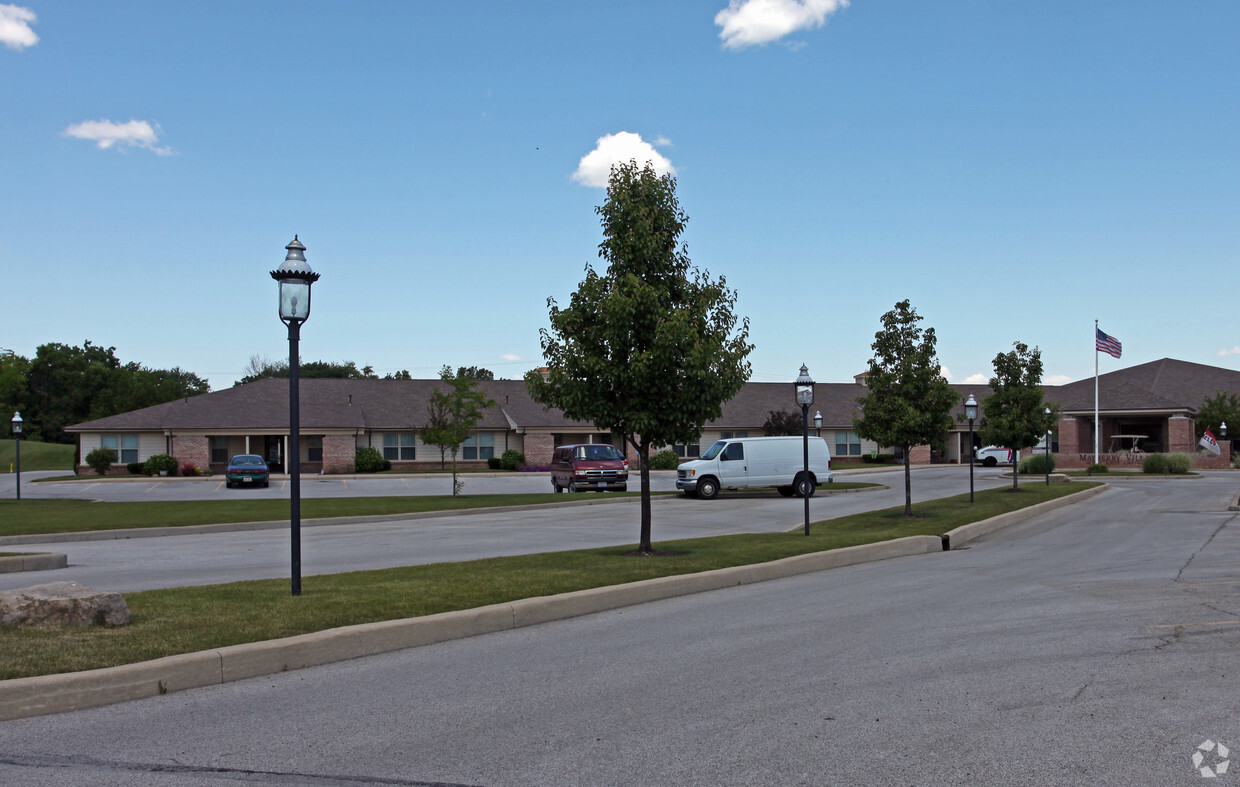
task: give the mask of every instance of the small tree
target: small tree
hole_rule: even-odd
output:
[[[1240,396],[1228,391],[1217,390],[1214,396],[1204,398],[1201,405],[1197,410],[1195,417],[1196,439],[1200,440],[1206,429],[1211,429],[1216,438],[1221,438],[1218,430],[1221,423],[1230,423],[1229,431],[1240,428]]]
[[[918,324],[922,319],[907,299],[882,316],[883,329],[877,332],[872,347],[874,355],[868,363],[867,391],[858,401],[863,414],[854,420],[854,429],[860,437],[876,441],[881,446],[899,446],[903,451],[905,490],[905,516],[912,516],[910,457],[911,447],[918,445],[941,445],[951,427],[950,413],[957,401],[956,393],[942,376],[936,350],[936,336],[933,328],[921,329]]]
[[[106,475],[109,471],[112,465],[118,458],[117,453],[114,449],[108,448],[96,448],[87,454],[86,459],[86,463],[100,476]]]
[[[551,328],[543,330],[541,343],[547,366],[545,378],[538,370],[526,374],[526,384],[534,401],[561,409],[568,418],[589,422],[622,438],[638,455],[641,479],[641,523],[639,553],[651,554],[650,448],[698,440],[704,423],[721,415],[722,404],[738,392],[750,374],[747,319],[738,330],[733,310],[736,296],[722,277],[717,281],[691,267],[685,248],[678,242],[687,220],[678,203],[672,175],[658,176],[650,164],[640,167],[632,160],[612,168],[605,203],[596,209],[604,231],[598,254],[609,263],[603,276],[590,268],[564,310],[548,299]]]
[[[763,433],[767,436],[774,436],[791,435],[800,436],[803,432],[803,419],[801,413],[776,411],[772,410],[763,425]]]
[[[423,442],[438,447],[441,451],[441,462],[446,452],[452,456],[453,496],[459,494],[462,485],[458,478],[457,465],[457,456],[461,447],[482,417],[485,410],[496,403],[476,388],[476,381],[469,377],[452,377],[445,380],[448,386],[447,390],[439,389],[431,395],[428,405],[429,422],[421,431]]]
[[[1012,351],[997,355],[993,362],[995,374],[989,381],[993,393],[983,401],[979,430],[984,442],[1017,450],[1037,443],[1053,425],[1054,413],[1047,417],[1041,384],[1043,367],[1038,347],[1031,349],[1017,340]],[[1017,490],[1019,473],[1013,468],[1013,490]],[[1047,440],[1047,452],[1051,448]]]

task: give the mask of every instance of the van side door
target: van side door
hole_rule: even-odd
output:
[[[745,447],[743,443],[737,442],[727,444],[719,456],[720,487],[725,488],[743,488],[748,486],[748,469],[745,454]]]

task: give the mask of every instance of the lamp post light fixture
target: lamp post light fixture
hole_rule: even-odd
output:
[[[810,479],[808,457],[808,410],[814,399],[814,380],[809,376],[807,366],[803,364],[795,384],[795,400],[802,410],[803,420],[803,472],[800,477],[799,481],[794,482],[795,491],[804,499],[804,535],[808,536],[810,531],[809,518],[809,499],[813,490],[813,483]]]
[[[974,395],[970,393],[965,403],[965,414],[969,424],[969,471],[970,503],[974,503],[974,423],[977,417],[978,411],[978,404],[975,399]]]
[[[814,420],[816,431],[816,436],[821,438],[821,429],[823,420],[822,415],[820,411],[816,411],[814,416]]]
[[[19,412],[15,412],[11,420],[11,430],[15,440],[16,482],[16,499],[20,501],[21,497],[20,492],[20,442],[23,429],[23,421]]]
[[[1050,424],[1051,414],[1051,410],[1048,406],[1045,410],[1045,414],[1047,418],[1047,426],[1045,444],[1044,462],[1045,472],[1045,483],[1049,487],[1049,480],[1051,460],[1051,444],[1052,430]]]
[[[1227,439],[1227,426],[1224,420],[1220,425],[1220,439]]]
[[[286,247],[286,258],[279,268],[269,274],[279,283],[279,317],[288,326],[289,346],[289,393],[290,399],[289,450],[285,460],[290,479],[291,582],[292,596],[301,595],[300,504],[299,388],[299,339],[300,327],[309,317],[311,301],[311,285],[321,277],[312,271],[305,258],[305,248],[296,236]]]

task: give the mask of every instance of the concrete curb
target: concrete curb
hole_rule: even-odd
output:
[[[931,536],[916,536],[889,541],[791,557],[770,562],[590,589],[423,617],[343,627],[283,639],[239,645],[98,670],[0,681],[0,721],[89,708],[435,643],[544,623],[652,601],[867,562],[942,551],[941,539]]]
[[[963,544],[999,530],[1061,507],[1086,500],[1109,489],[1104,482],[1102,485],[1071,494],[1057,499],[1041,503],[984,520],[961,526],[950,531],[942,536],[944,550],[956,548]]]
[[[20,555],[0,557],[0,573],[12,573],[16,572],[48,570],[63,568],[67,566],[67,555],[60,553],[31,553]]]

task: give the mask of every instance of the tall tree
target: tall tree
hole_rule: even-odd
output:
[[[763,425],[763,432],[765,436],[803,435],[803,420],[800,413],[790,412],[784,412],[772,410]]]
[[[482,381],[487,381],[494,380],[494,373],[491,371],[482,367],[472,366],[467,367],[458,367],[456,374],[457,377],[467,377],[471,379]]]
[[[11,419],[14,413],[26,411],[27,376],[30,368],[30,361],[10,350],[0,348],[0,422]]]
[[[453,495],[457,495],[461,487],[457,472],[457,457],[461,447],[482,417],[485,410],[495,404],[483,391],[477,389],[475,380],[468,377],[453,377],[445,381],[449,388],[436,390],[428,400],[428,421],[421,431],[421,436],[424,443],[436,446],[441,450],[441,462],[445,453],[451,453],[452,461]]]
[[[984,442],[1017,450],[1036,444],[1052,426],[1054,414],[1047,416],[1041,383],[1043,368],[1038,347],[1031,348],[1017,340],[1012,351],[998,354],[993,361],[995,375],[988,381],[993,393],[982,402],[982,416],[979,423],[979,431]],[[1013,466],[1013,491],[1018,489],[1018,468]]]
[[[551,327],[540,332],[546,366],[545,375],[536,370],[525,375],[526,385],[535,401],[561,409],[568,418],[591,422],[600,429],[622,437],[638,456],[642,483],[639,552],[652,554],[649,460],[652,447],[697,441],[706,422],[721,415],[722,404],[738,392],[750,374],[747,318],[738,326],[733,312],[736,296],[721,276],[716,282],[705,272],[692,268],[686,249],[679,241],[688,218],[679,207],[672,175],[659,176],[648,162],[643,168],[633,161],[612,168],[605,203],[597,208],[604,236],[598,255],[609,264],[604,275],[589,267],[566,308],[560,309],[553,297],[548,299]]]
[[[45,344],[38,347],[27,376],[27,406],[29,413],[23,419],[33,426],[32,432],[48,442],[72,443],[74,438],[63,431],[66,426],[115,413],[91,408],[96,398],[106,399],[109,388],[115,381],[114,373],[121,365],[114,353],[115,347],[103,347],[86,341],[81,348],[58,343]]]
[[[1228,423],[1229,434],[1240,427],[1240,396],[1228,391],[1216,390],[1215,395],[1205,397],[1195,415],[1196,439],[1200,440],[1207,428],[1211,429],[1216,438],[1220,438],[1219,428],[1222,423]]]
[[[379,379],[370,365],[359,368],[354,361],[333,362],[329,361],[301,361],[299,365],[299,377],[306,378],[362,379]],[[264,356],[252,355],[246,367],[244,375],[237,381],[236,385],[247,384],[261,379],[274,378],[289,378],[289,364],[286,360],[273,361]]]
[[[901,447],[903,455],[905,490],[905,516],[912,516],[910,457],[911,448],[918,445],[941,445],[952,426],[950,412],[958,400],[955,392],[941,374],[934,328],[920,328],[921,318],[906,298],[881,317],[883,328],[876,333],[866,379],[867,392],[858,399],[863,415],[854,419],[854,429],[860,437],[876,441],[881,446]]]

